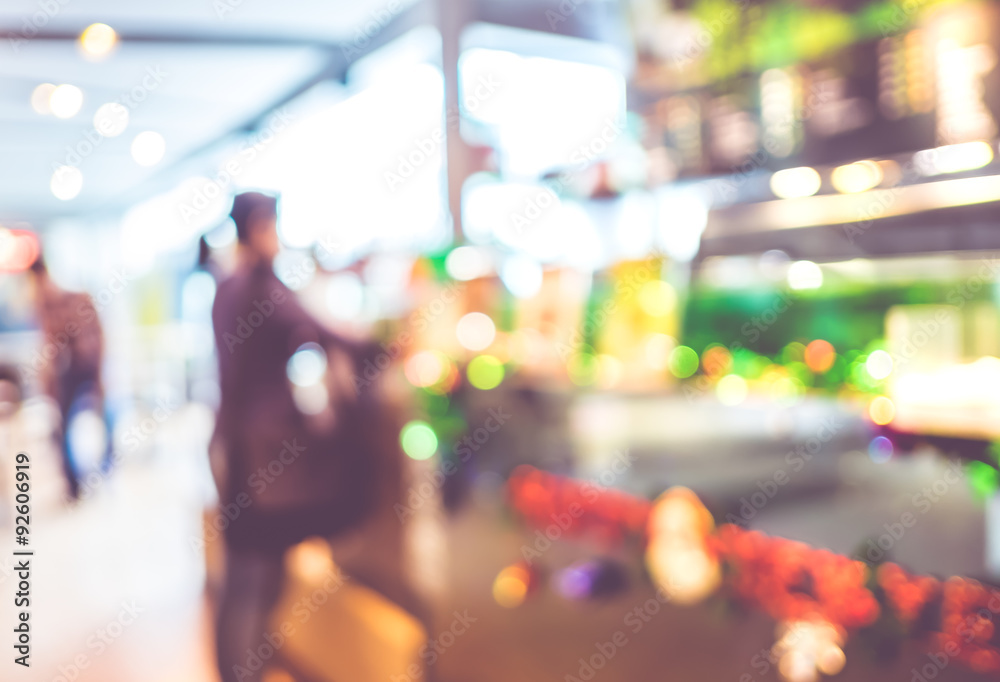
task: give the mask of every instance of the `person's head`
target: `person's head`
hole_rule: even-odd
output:
[[[239,245],[258,257],[270,261],[276,256],[279,250],[279,245],[276,228],[277,224],[277,197],[271,196],[256,192],[246,192],[235,196],[230,215],[236,226]]]
[[[0,365],[0,418],[7,417],[16,412],[22,401],[22,384],[17,369],[10,365]]]
[[[29,272],[32,277],[38,279],[45,277],[47,274],[47,268],[43,257],[40,252],[29,267]]]

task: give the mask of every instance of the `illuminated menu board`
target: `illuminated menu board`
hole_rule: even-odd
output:
[[[1000,76],[997,28],[1000,12],[995,4],[951,3],[927,9],[907,25],[880,23],[884,33],[833,47],[814,57],[757,69],[752,67],[768,63],[764,58],[734,62],[737,46],[753,56],[762,50],[750,39],[759,34],[762,13],[749,11],[719,29],[708,47],[675,63],[681,69],[721,77],[657,97],[647,111],[651,129],[650,144],[664,147],[678,176],[741,173],[757,168],[776,169],[796,165],[821,165],[895,154],[974,140],[991,140],[997,136],[1000,113]],[[788,49],[788,54],[802,55],[802,46]]]

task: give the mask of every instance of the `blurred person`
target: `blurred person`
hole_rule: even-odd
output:
[[[217,653],[222,680],[259,680],[263,670],[250,671],[246,656],[269,630],[268,619],[279,598],[285,576],[283,558],[289,547],[315,536],[349,545],[343,555],[333,552],[339,568],[351,578],[368,585],[427,624],[426,611],[405,577],[402,535],[390,501],[402,494],[402,465],[398,442],[399,420],[375,387],[360,392],[353,382],[365,358],[374,357],[374,347],[330,331],[303,308],[292,293],[273,273],[273,260],[278,252],[276,197],[251,192],[235,196],[231,212],[238,235],[238,264],[234,274],[219,285],[212,313],[218,355],[221,399],[210,452],[222,509],[229,519],[224,531],[226,555],[225,583],[217,614]],[[289,381],[289,360],[302,349],[325,357],[325,376],[317,400],[304,401],[302,392]],[[377,525],[385,532],[366,532]]]
[[[22,397],[22,388],[18,372],[15,368],[7,365],[0,365],[0,447],[0,462],[3,466],[0,477],[0,525],[4,524],[10,515],[10,511],[14,497],[13,477],[8,473],[15,469],[7,459],[14,456],[19,446],[14,421],[20,408]]]
[[[62,463],[70,499],[76,501],[80,494],[81,470],[86,459],[97,464],[101,470],[107,470],[111,460],[109,429],[104,403],[104,392],[101,378],[104,342],[100,320],[93,300],[85,293],[66,291],[54,283],[40,254],[29,270],[38,320],[43,336],[43,344],[30,367],[38,372],[43,391],[55,401],[60,413],[59,437]]]
[[[29,454],[31,471],[31,500],[33,513],[37,515],[58,507],[62,502],[65,494],[58,471],[61,465],[55,436],[58,423],[57,409],[48,398],[26,398],[20,372],[12,365],[0,364],[0,526],[14,519],[14,501],[16,496],[15,457],[21,452]]]

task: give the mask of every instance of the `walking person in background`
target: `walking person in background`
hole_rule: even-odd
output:
[[[225,580],[217,616],[217,658],[222,681],[259,680],[263,670],[247,666],[247,649],[254,649],[268,629],[268,619],[282,591],[285,550],[309,537],[335,538],[357,529],[373,514],[374,505],[384,505],[384,490],[399,487],[398,429],[375,391],[357,392],[352,382],[369,347],[328,330],[299,304],[292,292],[274,275],[272,263],[278,252],[276,197],[246,192],[235,197],[231,213],[238,234],[238,269],[219,286],[212,314],[218,356],[221,400],[210,453],[222,507],[240,511],[225,528],[226,561]],[[370,570],[341,565],[343,571],[414,612],[421,609],[406,587],[381,576],[392,571],[380,561]],[[320,367],[321,379],[309,399],[303,397],[299,372],[302,365]]]
[[[66,291],[53,282],[43,259],[40,255],[29,270],[34,292],[36,310],[43,337],[43,347],[36,357],[41,359],[39,375],[42,390],[54,400],[60,412],[60,447],[69,497],[75,501],[80,495],[81,468],[86,464],[97,465],[102,471],[108,468],[111,459],[110,432],[104,404],[104,393],[101,376],[104,344],[103,333],[96,308],[90,296],[83,293]]]

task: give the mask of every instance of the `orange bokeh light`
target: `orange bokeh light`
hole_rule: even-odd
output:
[[[805,363],[810,370],[815,373],[824,373],[831,368],[836,358],[836,353],[832,345],[828,342],[822,339],[816,339],[807,345],[804,352],[804,359]]]
[[[721,345],[715,345],[706,349],[702,355],[702,365],[707,373],[711,376],[719,376],[727,374],[732,365],[732,356],[728,349]]]

